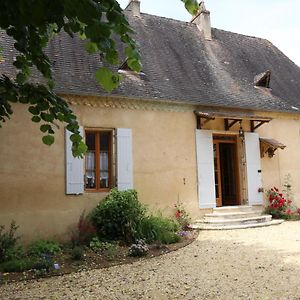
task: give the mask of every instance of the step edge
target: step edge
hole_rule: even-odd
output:
[[[191,228],[195,230],[224,230],[243,229],[259,227],[265,227],[275,225],[279,225],[283,223],[285,221],[283,220],[272,220],[270,221],[257,223],[247,224],[233,225],[217,226],[216,227],[212,226],[201,226],[203,227],[195,225],[195,227],[192,226]]]
[[[222,222],[226,223],[235,222],[244,221],[248,221],[262,219],[267,219],[272,218],[272,215],[263,215],[259,216],[246,218],[236,219],[224,219],[214,220],[209,223],[222,223]],[[208,221],[206,222],[205,221],[204,219],[199,219],[201,220],[195,220],[195,222],[194,223],[208,223]]]

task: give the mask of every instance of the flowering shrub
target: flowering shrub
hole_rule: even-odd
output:
[[[191,220],[190,216],[189,215],[186,211],[183,206],[180,202],[176,202],[178,203],[174,204],[175,210],[175,217],[177,221],[180,225],[182,230],[187,230],[189,227]]]
[[[285,213],[290,209],[289,206],[291,202],[286,200],[283,195],[284,194],[280,193],[278,188],[274,187],[267,191],[267,195],[269,203],[269,204],[266,209],[266,212],[270,214],[275,218],[282,218]]]
[[[271,214],[274,218],[295,219],[300,219],[300,209],[292,206],[292,200],[288,198],[288,199],[280,192],[278,188],[274,187],[267,191],[267,195],[269,203],[265,211],[266,213]],[[289,193],[287,193],[287,196],[289,196]]]
[[[149,249],[144,240],[142,239],[138,240],[137,239],[136,243],[132,244],[130,248],[129,249],[129,255],[132,256],[137,257],[146,256],[149,250]]]

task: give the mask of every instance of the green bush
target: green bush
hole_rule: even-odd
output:
[[[93,252],[97,253],[101,252],[105,250],[109,247],[110,243],[108,242],[101,241],[98,237],[94,237],[90,242],[89,247]]]
[[[26,256],[26,252],[23,245],[18,245],[11,248],[7,251],[7,260],[11,260],[24,258]]]
[[[34,269],[36,265],[36,260],[33,260],[29,258],[24,258],[22,259],[15,259],[4,262],[0,264],[0,271],[5,272],[22,272],[27,270]]]
[[[105,257],[109,260],[111,260],[115,259],[118,253],[118,244],[116,243],[108,243],[106,249],[103,253]]]
[[[80,260],[82,259],[84,255],[84,251],[83,247],[77,246],[76,246],[72,249],[71,253],[72,259],[76,260]]]
[[[46,254],[48,254],[53,255],[61,252],[61,246],[56,242],[48,240],[36,240],[31,243],[28,248],[28,254],[32,256],[39,257],[43,256]]]
[[[0,262],[2,262],[6,261],[10,259],[12,255],[11,255],[14,251],[16,247],[17,242],[19,238],[20,237],[16,237],[16,232],[18,228],[18,227],[15,222],[16,221],[12,221],[10,225],[10,229],[7,231],[5,231],[5,226],[3,225],[0,226]]]
[[[133,242],[137,237],[140,224],[145,215],[145,207],[138,201],[137,192],[134,190],[119,191],[114,188],[107,197],[98,204],[96,208],[93,209],[90,216],[93,223],[97,230],[97,234],[102,238],[109,240],[121,240],[127,243]]]
[[[181,239],[181,238],[177,233],[173,232],[164,232],[160,235],[159,240],[162,244],[170,244],[179,242]]]
[[[102,241],[97,237],[93,237],[91,241],[89,246],[92,251],[96,253],[101,253],[105,255],[108,259],[112,259],[116,256],[117,252],[118,246],[116,242],[112,242]]]
[[[161,215],[155,216],[151,216],[145,217],[142,221],[140,225],[140,231],[139,229],[140,238],[145,239],[147,243],[153,243],[154,241],[158,241],[164,244],[168,244],[178,242],[180,239],[176,232],[179,230],[179,224],[173,220],[168,218],[162,217]]]

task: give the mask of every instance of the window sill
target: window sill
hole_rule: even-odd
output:
[[[98,189],[100,190],[92,189],[85,189],[84,192],[87,193],[109,193],[111,190],[111,188],[108,188],[104,189]]]

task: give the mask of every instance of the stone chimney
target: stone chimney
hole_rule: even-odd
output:
[[[131,11],[131,12],[133,16],[140,17],[140,1],[138,0],[129,0],[129,2],[126,8],[124,9],[127,11]]]
[[[206,10],[203,0],[199,4],[199,8],[197,13],[193,18],[191,22],[192,23],[196,24],[199,30],[203,33],[206,40],[212,40],[211,29],[210,15],[210,11]]]

